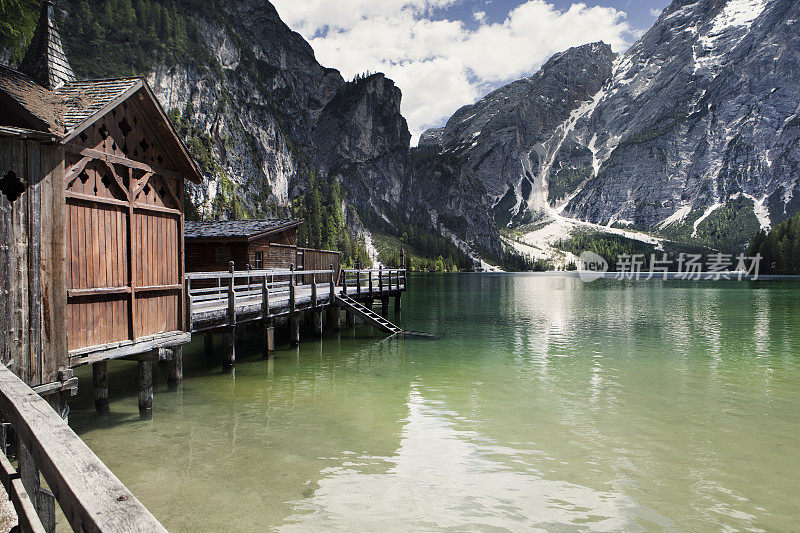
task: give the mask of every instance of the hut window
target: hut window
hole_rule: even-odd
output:
[[[9,170],[1,180],[0,178],[0,190],[8,199],[12,203],[19,198],[25,189],[25,186],[17,175],[13,170]]]
[[[263,251],[256,251],[254,254],[254,268],[258,270],[263,268]]]
[[[217,247],[216,250],[216,262],[224,262],[227,260],[227,256],[226,249],[223,247]]]

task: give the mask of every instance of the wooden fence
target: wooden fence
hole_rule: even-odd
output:
[[[3,450],[0,454],[0,477],[17,512],[22,531],[46,532],[54,530],[55,511],[53,497],[57,501],[74,531],[83,532],[151,531],[162,532],[167,531],[73,431],[52,407],[5,366],[0,364],[0,413],[13,429],[17,437],[18,471],[14,468]],[[50,490],[40,487],[40,472]],[[48,504],[47,496],[52,494]]]
[[[407,281],[405,269],[387,269],[380,268],[364,270],[343,269],[341,274],[342,286],[342,293],[346,295],[371,295],[396,292],[405,290]]]

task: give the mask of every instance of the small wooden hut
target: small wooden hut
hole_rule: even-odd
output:
[[[45,2],[34,38],[18,71],[0,66],[0,359],[31,386],[59,381],[64,370],[77,365],[134,355],[161,347],[181,345],[190,338],[185,330],[183,242],[185,179],[200,183],[200,172],[143,77],[77,81],[62,50],[51,2]]]
[[[185,222],[186,268],[188,272],[200,272],[228,270],[232,261],[236,270],[253,269],[289,269],[292,265],[298,270],[327,270],[332,266],[338,273],[340,264],[339,252],[298,247],[296,233],[303,219],[277,219],[225,221]]]

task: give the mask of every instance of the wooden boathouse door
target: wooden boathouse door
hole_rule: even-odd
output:
[[[168,160],[145,121],[145,113],[136,105],[123,104],[88,130],[81,143],[67,146],[67,171],[65,177],[67,211],[66,244],[68,258],[67,297],[68,347],[72,356],[88,351],[109,348],[183,330],[183,179],[178,173],[167,169]]]

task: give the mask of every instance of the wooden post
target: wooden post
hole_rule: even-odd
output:
[[[343,272],[342,278],[343,286],[343,295],[347,295],[347,274],[346,270],[344,271]]]
[[[331,263],[330,268],[331,271],[330,276],[330,299],[329,303],[332,305],[334,303],[335,299],[335,274],[333,266]]]
[[[193,327],[192,310],[191,285],[191,279],[186,278],[186,287],[185,296],[186,300],[185,305],[186,315],[185,319],[186,325],[186,331],[191,332]]]
[[[213,355],[214,351],[214,337],[212,332],[206,332],[204,335],[204,351],[206,356],[209,357]]]
[[[392,272],[391,268],[388,272],[388,292],[391,293],[392,289]]]
[[[400,313],[401,311],[401,293],[402,292],[398,291],[395,296],[394,304],[395,313]]]
[[[264,334],[264,355],[266,358],[270,358],[274,356],[275,350],[274,324],[272,320],[265,321]]]
[[[290,344],[296,346],[299,342],[299,316],[296,310],[295,281],[294,265],[290,265],[290,277],[289,294],[290,316]]]
[[[322,311],[317,309],[313,311],[312,318],[313,316],[313,322],[315,333],[317,336],[321,338],[323,334],[323,316]]]
[[[234,262],[230,260],[229,266],[229,270],[230,276],[228,292],[228,307],[229,325],[233,326],[236,322],[236,316],[235,312],[236,300],[235,289],[234,285],[235,281],[234,270]]]
[[[368,289],[370,296],[372,295],[373,291],[373,272],[371,268],[368,273],[369,278],[368,281]]]
[[[224,335],[225,348],[225,352],[223,364],[226,369],[232,367],[235,363],[236,356],[235,353],[236,327],[234,326],[229,329]]]
[[[47,533],[54,533],[56,524],[55,515],[55,499],[52,492],[41,487],[40,476],[34,458],[22,441],[18,438],[18,446],[17,450],[19,475],[21,479],[26,492],[34,505],[40,520],[44,528]]]
[[[93,378],[93,389],[94,403],[97,413],[102,414],[109,412],[108,382],[107,365],[107,361],[103,360],[92,364]]]
[[[311,287],[311,305],[314,310],[317,306],[317,284],[315,278],[312,282]]]
[[[379,266],[378,272],[379,274],[378,284],[379,286],[379,293],[383,293],[383,281],[382,266]]]
[[[356,273],[356,292],[359,296],[361,293],[361,273],[359,269]]]
[[[168,371],[168,382],[173,383],[178,383],[182,382],[183,378],[182,349],[181,345],[176,347],[172,348],[172,358],[169,362]]]
[[[381,296],[381,313],[384,317],[388,315],[389,295],[387,292],[386,294]]]
[[[355,326],[354,314],[353,313],[350,309],[346,309],[346,325],[349,329]]]
[[[269,309],[270,305],[269,298],[269,291],[268,278],[265,273],[262,284],[262,316],[266,324],[269,319]]]
[[[148,361],[138,361],[138,403],[140,415],[147,415],[152,414],[153,400],[153,381],[152,362]]]

